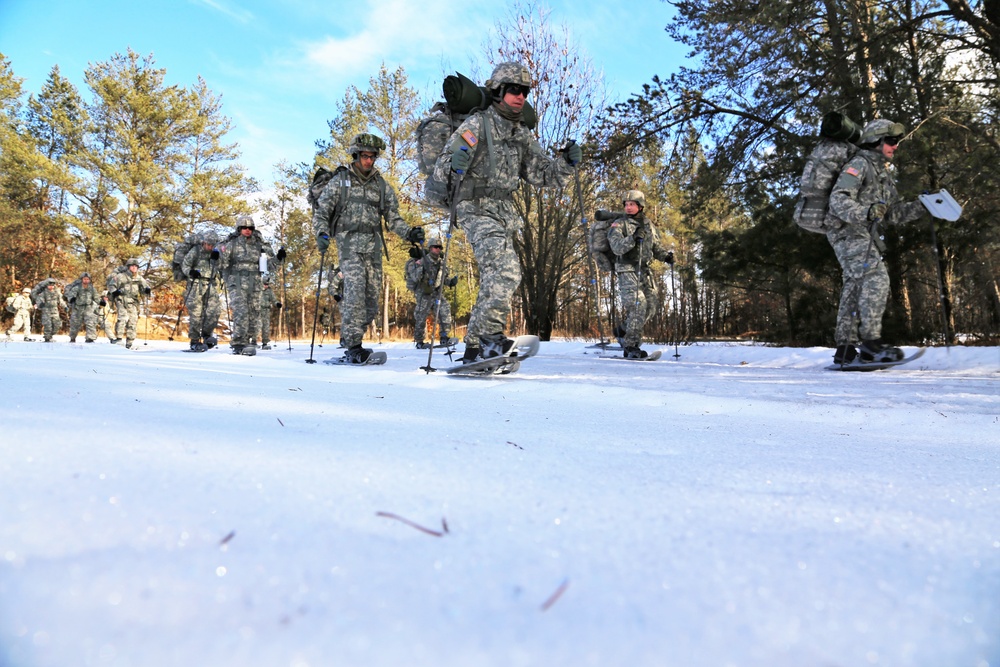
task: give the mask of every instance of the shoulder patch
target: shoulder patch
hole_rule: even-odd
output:
[[[848,166],[844,171],[845,171],[845,173],[855,177],[859,177],[860,173],[856,168],[852,166]]]
[[[613,221],[610,225],[610,227],[618,227],[619,225],[620,224],[616,221]]]
[[[462,139],[465,141],[468,146],[473,148],[478,144],[478,140],[471,130],[465,130],[461,135]]]

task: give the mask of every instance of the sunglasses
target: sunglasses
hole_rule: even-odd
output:
[[[508,84],[504,92],[516,96],[524,95],[523,96],[527,97],[530,91],[530,87],[518,84]]]
[[[902,137],[898,136],[891,136],[883,138],[883,140],[886,145],[892,146],[896,146],[899,142]]]

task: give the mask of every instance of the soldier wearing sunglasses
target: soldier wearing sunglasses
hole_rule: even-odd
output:
[[[835,333],[836,347],[834,363],[849,363],[859,356],[862,362],[899,360],[903,358],[902,351],[881,339],[882,321],[889,293],[889,277],[882,257],[885,247],[883,240],[884,225],[905,223],[922,217],[925,209],[919,200],[900,202],[893,175],[888,168],[905,133],[904,125],[879,118],[866,125],[858,142],[858,151],[843,168],[830,195],[830,213],[843,224],[826,233],[843,271],[843,284]]]

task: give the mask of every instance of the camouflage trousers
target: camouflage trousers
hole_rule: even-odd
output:
[[[69,336],[75,339],[82,326],[85,331],[86,339],[93,340],[97,338],[97,315],[92,305],[73,307],[71,310],[69,324]]]
[[[17,311],[14,316],[13,323],[11,327],[5,333],[10,336],[22,329],[25,337],[30,335],[31,311],[22,309]]]
[[[230,275],[227,282],[229,301],[233,319],[232,328],[232,345],[248,345],[256,342],[259,337],[261,324],[260,311],[260,302],[263,283],[260,272],[252,271],[250,272],[237,272]]]
[[[270,341],[271,325],[271,315],[272,307],[266,307],[261,309],[261,343],[266,344]]]
[[[465,340],[467,346],[480,347],[480,337],[503,332],[511,309],[511,299],[521,280],[521,272],[512,237],[501,223],[492,217],[471,215],[462,219],[461,225],[473,250],[480,276],[480,283],[475,305],[472,310]]]
[[[621,306],[624,313],[625,334],[624,339],[625,345],[629,347],[639,347],[642,341],[643,330],[646,323],[655,315],[657,307],[657,291],[654,284],[650,281],[648,275],[641,280],[636,270],[617,272],[616,276]]]
[[[221,312],[221,306],[217,287],[214,281],[197,279],[189,281],[185,296],[185,304],[189,317],[189,340],[195,341],[212,336],[217,326]]]
[[[40,312],[43,330],[43,335],[46,341],[51,339],[53,335],[59,332],[62,326],[62,321],[58,309],[42,309]]]
[[[348,252],[339,254],[340,271],[343,276],[343,297],[339,304],[341,311],[341,339],[345,347],[349,348],[361,344],[367,327],[378,315],[383,272],[382,268],[381,255],[375,253],[369,254]]]
[[[117,318],[115,326],[115,338],[119,338],[125,337],[127,341],[135,340],[137,333],[137,324],[139,312],[139,303],[136,301],[119,298],[115,300],[115,306]]]
[[[415,293],[416,303],[414,309],[414,341],[419,342],[424,341],[428,316],[435,316],[436,302],[433,294],[427,294],[419,291]],[[448,338],[452,327],[451,307],[442,290],[439,308],[437,314],[438,319],[437,326],[437,334],[439,339]]]
[[[840,229],[828,232],[827,237],[833,248],[842,269],[843,283],[835,332],[835,341],[837,345],[855,344],[860,341],[881,338],[882,321],[888,298],[890,285],[888,273],[880,254],[866,231],[862,234],[858,233],[848,224]]]

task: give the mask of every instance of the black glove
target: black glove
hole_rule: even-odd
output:
[[[419,244],[423,243],[425,239],[425,235],[424,231],[422,227],[412,227],[409,231],[406,236],[406,240],[412,243]]]
[[[110,295],[114,298],[118,298],[122,295],[120,289],[115,289]]]
[[[69,299],[69,303],[71,304],[75,304],[76,301],[76,297],[73,297]]]
[[[665,262],[668,264],[672,266],[674,263],[674,255],[673,251],[669,251],[666,253]]]
[[[330,238],[328,234],[322,233],[317,236],[317,248],[321,254],[325,254],[330,244]]]
[[[218,249],[213,249],[210,254],[211,261],[212,260],[218,260],[220,256],[220,253]]]
[[[286,258],[287,254],[287,253],[284,247],[280,247],[276,254],[276,258],[279,262],[284,260]]]
[[[581,162],[583,155],[581,146],[571,139],[562,150],[563,156],[567,163],[572,166],[575,166]]]
[[[334,297],[333,296],[335,302],[339,303],[342,299],[343,298],[341,294],[335,294]]]
[[[634,242],[638,243],[642,242],[646,235],[646,229],[642,226],[638,226],[634,231],[632,235]]]
[[[198,269],[194,268],[189,271],[189,276],[195,279],[203,277],[201,273]]]
[[[282,308],[282,303],[280,302],[276,302],[275,304],[275,308],[279,310]]]
[[[99,303],[100,303],[100,306],[103,307],[107,306],[107,302],[105,298],[103,297],[102,297]]]
[[[146,287],[143,289],[144,293],[147,297],[151,295],[151,288],[147,287]]]
[[[446,281],[446,285],[450,287],[455,287],[457,284],[458,280],[458,276],[456,275],[457,276],[453,276]]]
[[[423,252],[419,246],[414,245],[410,247],[409,252],[409,256],[414,259],[421,259],[423,256]]]

